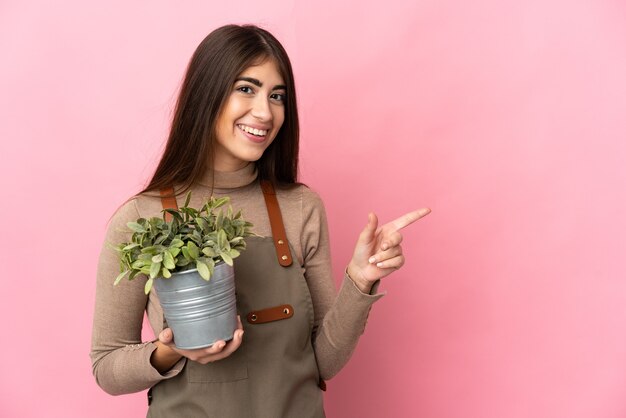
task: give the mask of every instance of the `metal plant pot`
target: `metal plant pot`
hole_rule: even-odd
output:
[[[233,267],[222,262],[215,266],[214,273],[209,281],[204,280],[196,269],[173,273],[170,279],[158,278],[154,283],[167,323],[173,332],[175,346],[182,349],[192,349],[208,347],[218,340],[231,340],[237,327],[237,318],[234,273]]]

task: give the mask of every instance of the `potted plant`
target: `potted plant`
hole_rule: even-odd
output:
[[[131,241],[113,246],[120,256],[120,273],[115,281],[116,286],[125,276],[131,281],[139,275],[148,276],[144,290],[147,295],[154,285],[162,307],[165,318],[174,336],[174,342],[178,348],[191,349],[209,346],[218,340],[231,340],[237,325],[233,261],[246,246],[245,238],[253,234],[251,230],[252,224],[243,219],[240,211],[234,214],[230,204],[225,214],[223,206],[231,200],[227,197],[217,198],[211,197],[199,210],[189,206],[192,193],[188,193],[184,205],[177,209],[163,209],[163,217],[141,218],[127,224],[132,232]],[[166,214],[170,214],[172,219],[168,220]]]

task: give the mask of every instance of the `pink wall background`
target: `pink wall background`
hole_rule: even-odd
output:
[[[338,280],[369,210],[375,210],[384,221],[417,207],[430,206],[434,213],[406,230],[404,247],[409,259],[404,269],[384,282],[388,295],[375,305],[367,329],[351,362],[329,385],[325,403],[328,417],[521,417],[614,418],[626,416],[626,193],[626,5],[620,0],[585,0],[352,2],[239,1],[236,6],[221,2],[111,2],[106,6],[88,2],[28,2],[4,0],[0,3],[0,119],[2,264],[0,417],[135,417],[145,415],[145,395],[108,396],[94,384],[88,359],[96,262],[108,218],[123,200],[139,189],[151,173],[164,140],[176,91],[190,55],[205,34],[221,24],[251,22],[263,25],[281,38],[294,63],[302,120],[302,178],[325,198],[333,241],[334,268]]]

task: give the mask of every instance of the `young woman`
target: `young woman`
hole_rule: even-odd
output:
[[[297,182],[299,129],[294,82],[290,62],[282,46],[270,33],[257,27],[228,25],[215,30],[202,41],[190,61],[177,104],[166,149],[149,185],[114,214],[105,241],[114,244],[130,240],[126,223],[141,217],[159,216],[163,207],[159,192],[174,186],[176,197],[184,199],[186,190],[192,190],[192,205],[199,207],[210,196],[229,196],[235,210],[241,209],[259,236],[248,239],[248,247],[236,261],[238,312],[243,319],[230,342],[220,341],[205,349],[181,350],[172,345],[173,335],[167,327],[155,292],[144,295],[145,278],[126,281],[115,287],[111,284],[119,272],[118,254],[103,245],[99,263],[91,356],[96,382],[111,395],[150,389],[148,417],[323,417],[322,392],[325,379],[330,379],[345,365],[362,334],[371,305],[383,295],[376,294],[377,282],[404,264],[399,230],[430,212],[426,209],[411,212],[380,228],[373,213],[359,238],[338,295],[332,278],[327,226],[323,203],[313,191]],[[292,316],[261,323],[245,320],[248,312],[269,312],[284,304],[292,305]],[[144,310],[158,339],[142,343],[141,332]],[[278,209],[265,202],[274,195],[277,199]],[[282,227],[285,239],[272,239]]]

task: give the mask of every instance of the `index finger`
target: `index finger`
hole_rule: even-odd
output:
[[[411,224],[430,213],[432,211],[428,208],[424,208],[413,211],[401,216],[393,221],[389,223],[393,230],[399,230]]]

